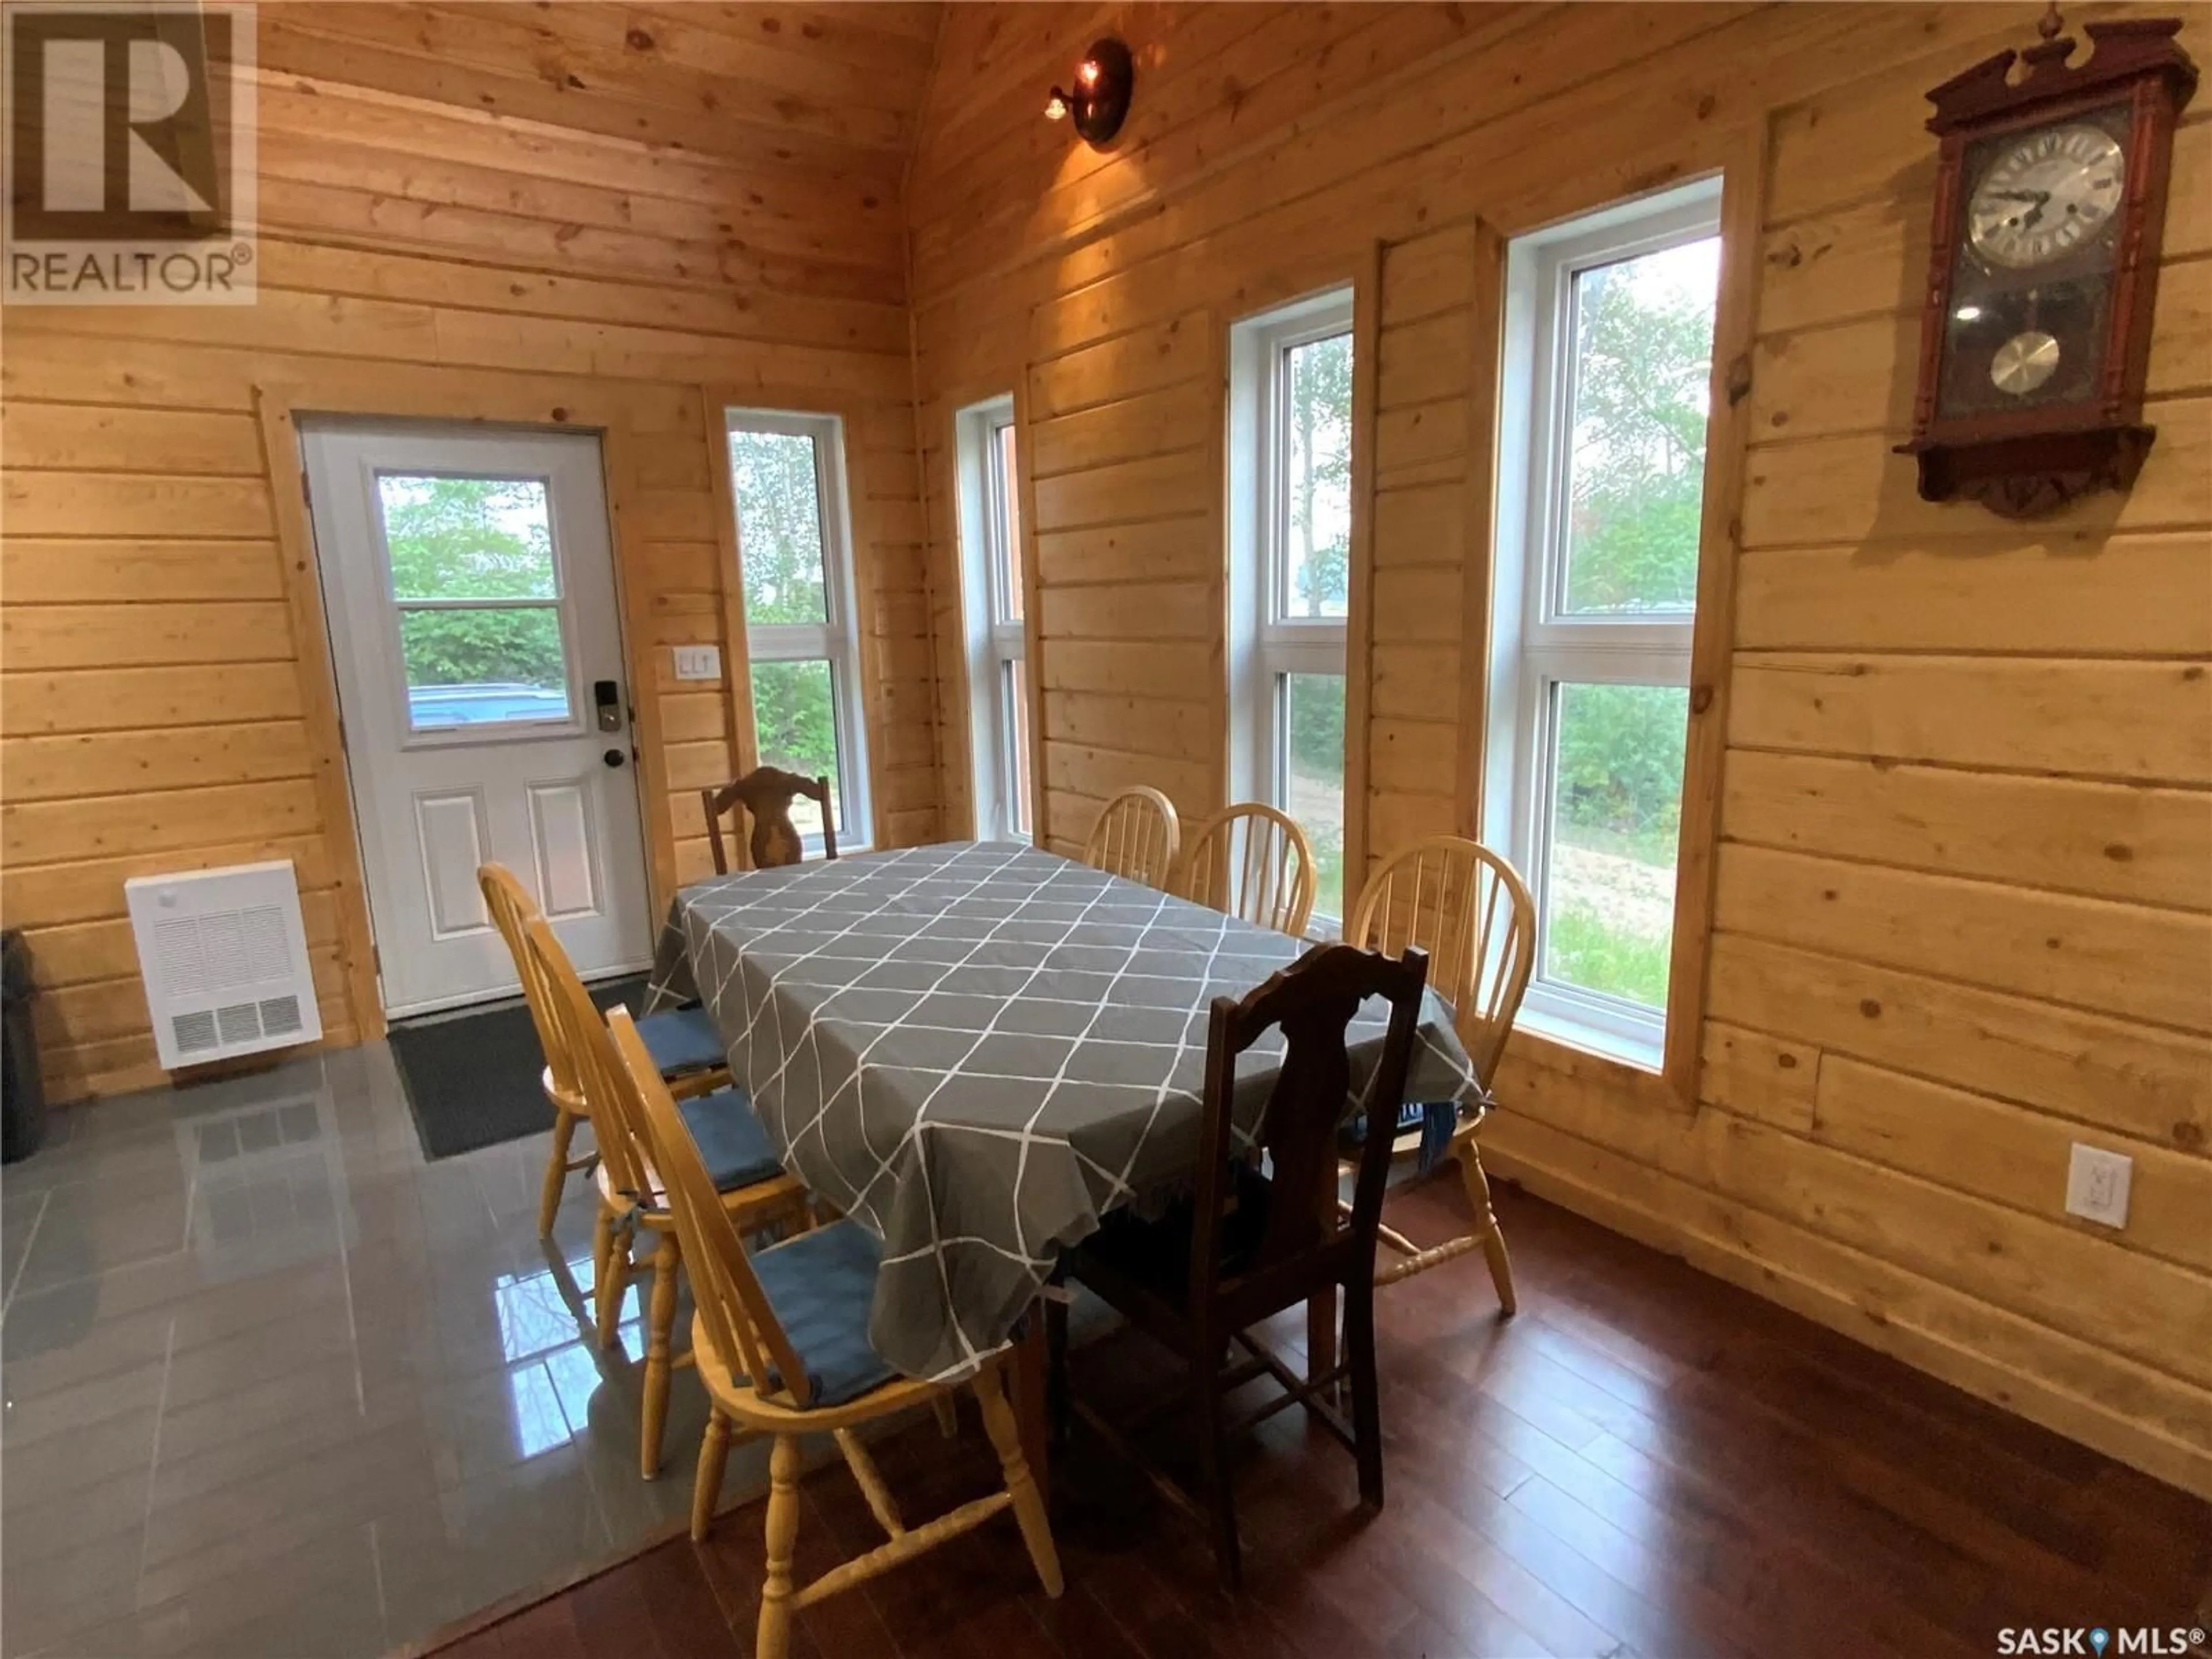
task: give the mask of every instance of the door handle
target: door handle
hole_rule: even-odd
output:
[[[603,757],[604,763],[610,768],[617,769],[624,765],[625,755],[620,748],[610,748],[604,751]]]

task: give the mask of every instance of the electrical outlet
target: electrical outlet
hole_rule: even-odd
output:
[[[2081,1143],[2072,1145],[2065,1208],[2069,1213],[2117,1229],[2125,1227],[2132,1171],[2132,1158]]]
[[[719,646],[708,645],[676,646],[673,649],[675,678],[680,681],[718,680],[722,677]]]

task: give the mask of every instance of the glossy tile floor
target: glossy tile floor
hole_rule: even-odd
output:
[[[58,1114],[46,1149],[0,1174],[0,1378],[6,1405],[0,1439],[0,1646],[8,1656],[212,1655],[311,1659],[376,1654],[611,1551],[684,1514],[705,1398],[688,1371],[677,1374],[662,1480],[638,1476],[635,1292],[619,1351],[600,1355],[587,1340],[591,1207],[584,1178],[574,1176],[553,1241],[534,1236],[544,1136],[426,1165],[386,1049],[380,1045],[295,1060],[258,1076],[106,1102]],[[757,1472],[733,1467],[728,1492],[738,1497]]]

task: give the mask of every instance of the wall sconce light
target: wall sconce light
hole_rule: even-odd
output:
[[[1128,111],[1133,83],[1133,61],[1127,46],[1117,38],[1108,37],[1094,41],[1075,70],[1073,92],[1054,86],[1043,109],[1048,118],[1057,120],[1071,118],[1079,135],[1095,149],[1103,149],[1119,132]]]

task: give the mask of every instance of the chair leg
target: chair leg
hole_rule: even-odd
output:
[[[612,1217],[603,1202],[596,1206],[592,1243],[593,1273],[592,1289],[593,1325],[595,1331],[604,1332],[606,1326],[606,1306],[609,1279],[614,1247]]]
[[[1334,1285],[1319,1288],[1307,1302],[1307,1376],[1310,1378],[1322,1375],[1336,1367],[1338,1350],[1338,1297]],[[1334,1398],[1334,1388],[1327,1397]]]
[[[787,1659],[793,1591],[793,1562],[799,1516],[798,1482],[799,1449],[798,1436],[781,1433],[775,1437],[771,1451],[766,1525],[766,1573],[757,1633],[756,1659]]]
[[[1476,1223],[1476,1232],[1483,1249],[1504,1316],[1516,1313],[1517,1305],[1509,1255],[1492,1203],[1490,1190],[1475,1142],[1469,1138],[1458,1152],[1458,1161]]]
[[[1354,1449],[1361,1499],[1369,1508],[1379,1510],[1383,1504],[1383,1467],[1373,1322],[1373,1277],[1371,1270],[1345,1291],[1345,1341],[1352,1398]]]
[[[657,1239],[653,1260],[654,1273],[648,1310],[641,1445],[641,1472],[647,1480],[658,1477],[662,1460],[662,1443],[671,1382],[672,1336],[678,1303],[678,1277],[681,1264],[675,1233],[663,1231]]]
[[[544,1179],[538,1215],[538,1237],[542,1239],[551,1236],[569,1170],[569,1156],[577,1120],[574,1113],[557,1106],[551,1148]]]
[[[958,1432],[958,1423],[955,1395],[949,1393],[938,1395],[933,1401],[933,1410],[942,1437],[948,1440],[957,1438]]]
[[[729,1419],[717,1407],[713,1409],[703,1435],[696,1478],[690,1519],[690,1537],[695,1540],[704,1540],[708,1536],[725,1474],[732,1433]]]
[[[614,1232],[613,1215],[602,1204],[600,1222],[608,1231],[608,1244],[605,1270],[595,1285],[595,1309],[598,1340],[602,1350],[614,1346],[621,1317],[621,1310],[633,1264],[630,1242]]]
[[[1227,1463],[1227,1446],[1222,1422],[1218,1353],[1209,1350],[1200,1355],[1194,1399],[1203,1495],[1212,1516],[1217,1571],[1223,1590],[1234,1597],[1241,1588],[1241,1551]]]
[[[1044,1498],[1032,1474],[1023,1449],[1019,1429],[1006,1395],[999,1368],[990,1365],[978,1373],[972,1385],[981,1407],[985,1429],[998,1455],[1018,1522],[1036,1571],[1048,1596],[1061,1595],[1064,1582]]]

